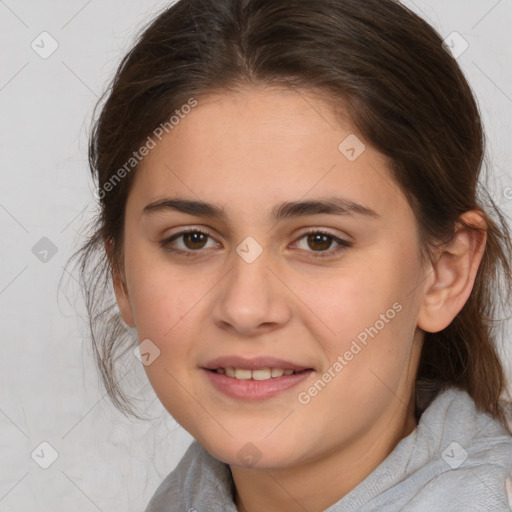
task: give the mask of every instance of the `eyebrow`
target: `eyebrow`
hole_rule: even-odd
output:
[[[271,217],[276,221],[303,216],[319,214],[344,215],[361,215],[367,217],[376,219],[381,217],[378,213],[366,206],[343,198],[335,197],[313,200],[289,202],[284,202],[277,205],[271,210]],[[147,215],[168,211],[176,211],[200,217],[208,217],[217,219],[225,223],[227,222],[227,216],[225,211],[222,207],[215,204],[197,200],[193,200],[182,198],[166,198],[161,200],[151,203],[144,207],[142,214]]]

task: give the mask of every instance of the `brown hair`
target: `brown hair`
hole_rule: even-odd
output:
[[[426,333],[416,385],[436,392],[450,384],[467,391],[479,408],[506,423],[499,397],[506,388],[505,376],[495,346],[498,315],[509,302],[512,279],[511,268],[512,242],[505,220],[479,182],[484,152],[484,136],[477,104],[469,86],[455,59],[443,47],[441,37],[428,23],[394,0],[180,0],[157,16],[143,32],[119,66],[91,134],[89,156],[92,174],[99,191],[99,212],[92,233],[77,253],[90,321],[94,351],[107,392],[119,410],[136,415],[130,405],[130,399],[120,387],[115,364],[122,353],[132,348],[120,319],[111,288],[112,270],[122,268],[124,208],[136,170],[125,165],[153,131],[190,100],[215,91],[229,91],[245,85],[263,86],[276,85],[322,92],[334,105],[344,105],[360,134],[391,161],[393,176],[409,200],[417,218],[423,253],[427,258],[436,241],[449,240],[462,213],[475,209],[483,212],[487,222],[487,245],[471,296],[450,326],[438,333]],[[109,239],[113,245],[113,266],[105,254],[104,243]],[[120,169],[125,169],[121,179],[113,180]]]

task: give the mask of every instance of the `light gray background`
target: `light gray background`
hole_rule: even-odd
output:
[[[169,2],[153,0],[66,1],[0,0],[0,150],[1,154],[0,221],[0,296],[1,332],[0,383],[0,512],[71,511],[142,511],[159,483],[181,457],[191,439],[165,412],[140,373],[138,385],[154,420],[146,422],[124,419],[104,397],[91,356],[84,313],[74,275],[70,275],[67,295],[58,294],[57,285],[65,265],[94,209],[86,153],[91,111],[137,31]],[[431,22],[445,38],[455,30],[470,44],[459,60],[478,97],[488,134],[488,150],[494,177],[490,187],[498,204],[512,213],[511,139],[512,129],[512,0],[471,0],[403,0],[406,4]],[[58,48],[47,60],[40,57],[30,45],[45,30],[58,42]],[[45,236],[56,246],[58,252],[43,263],[31,250]],[[52,451],[41,442],[48,442],[59,456],[48,469],[42,469],[31,456],[42,463],[51,461]],[[512,372],[512,351],[504,355],[509,376]],[[509,347],[511,328],[504,337]]]

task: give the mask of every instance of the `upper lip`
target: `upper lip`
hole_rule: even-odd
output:
[[[205,369],[214,370],[221,368],[229,368],[248,369],[253,370],[267,368],[276,368],[280,369],[300,371],[313,368],[310,367],[270,356],[262,356],[251,358],[245,358],[238,356],[225,356],[223,357],[219,357],[207,362],[204,366]]]

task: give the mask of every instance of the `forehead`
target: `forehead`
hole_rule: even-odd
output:
[[[143,196],[147,202],[178,194],[197,199],[201,198],[234,209],[246,208],[252,205],[262,208],[271,203],[309,199],[314,196],[340,195],[351,201],[365,204],[375,210],[392,203],[401,195],[391,176],[387,159],[373,148],[356,129],[341,105],[335,111],[331,103],[312,92],[278,88],[266,89],[248,88],[235,92],[217,93],[197,98],[197,106],[181,118],[178,124],[161,139],[139,165],[134,185],[137,193]]]

